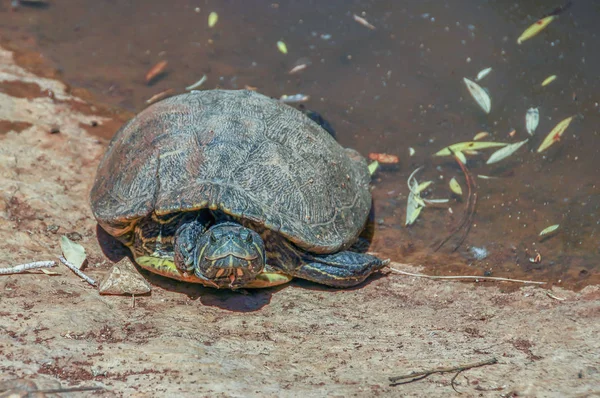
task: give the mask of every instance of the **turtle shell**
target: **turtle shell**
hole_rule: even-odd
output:
[[[233,216],[252,221],[278,232],[303,249],[317,253],[330,253],[351,245],[364,227],[371,206],[370,181],[366,160],[355,151],[341,147],[324,129],[294,108],[252,91],[207,90],[195,91],[163,100],[147,108],[127,123],[115,134],[99,167],[91,193],[91,205],[94,216],[105,230],[115,236],[121,236],[131,230],[139,219],[154,212],[159,215],[205,209],[220,210]]]

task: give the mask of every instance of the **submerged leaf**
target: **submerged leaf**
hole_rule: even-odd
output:
[[[528,138],[524,140],[516,143],[510,144],[496,151],[491,155],[486,164],[490,164],[495,163],[504,159],[510,156],[526,143],[528,142]]]
[[[457,194],[458,195],[462,195],[462,189],[460,185],[457,181],[456,178],[453,177],[449,182],[449,186],[453,193]]]
[[[434,154],[434,156],[449,156],[456,152],[460,152],[468,150],[474,150],[505,146],[509,144],[505,143],[493,142],[477,141],[472,141],[468,142],[463,142],[451,145],[446,147]]]
[[[539,123],[539,109],[537,108],[529,108],[526,114],[526,129],[529,135],[533,135]]]
[[[479,105],[483,109],[485,113],[489,113],[491,109],[491,100],[487,92],[481,87],[476,83],[464,77],[463,79],[471,95]]]
[[[539,236],[542,236],[547,235],[555,231],[559,228],[560,224],[556,224],[543,229],[539,234]]]
[[[66,236],[61,236],[60,244],[62,252],[66,260],[68,261],[76,267],[80,269],[86,259],[86,255],[84,247],[79,244],[72,241]]]
[[[563,120],[554,127],[552,131],[548,134],[540,146],[537,151],[539,153],[543,151],[549,147],[556,142],[559,141],[564,132],[571,122],[573,118],[573,116],[570,117]]]
[[[556,17],[556,15],[551,15],[537,21],[525,30],[517,40],[517,43],[520,44],[524,41],[529,39],[535,36],[539,33],[553,21]]]

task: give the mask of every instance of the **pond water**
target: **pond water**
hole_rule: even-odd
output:
[[[310,97],[304,106],[322,114],[335,127],[340,144],[355,148],[366,156],[372,152],[399,155],[400,163],[379,168],[373,180],[374,214],[369,230],[372,235],[371,249],[396,261],[423,265],[427,273],[437,275],[485,275],[547,281],[576,289],[600,281],[600,79],[599,38],[600,2],[575,1],[535,37],[517,45],[517,39],[527,27],[565,3],[544,1],[517,2],[468,0],[458,1],[226,1],[114,1],[65,0],[11,7],[5,1],[0,12],[3,40],[40,52],[71,86],[88,89],[98,101],[134,112],[144,109],[149,98],[171,88],[176,94],[206,75],[202,89],[252,87],[269,96],[302,94]],[[448,145],[471,140],[482,130],[491,134],[483,140],[509,143],[530,140],[513,155],[490,166],[485,162],[496,148],[481,150],[479,155],[468,155],[467,169],[474,179],[469,196],[465,173],[452,156],[431,156]],[[449,198],[448,204],[426,206],[413,226],[405,227],[408,176],[420,166],[416,179],[435,182],[420,194],[425,198]],[[491,97],[491,111],[487,115],[470,95],[462,78],[474,80],[480,70],[490,67],[493,71],[478,82]],[[536,153],[541,142],[561,120],[575,116],[561,139],[542,153]],[[532,107],[540,109],[540,124],[532,137],[525,130],[525,113]],[[161,61],[168,61],[164,74],[148,85],[144,78],[149,69]],[[462,196],[453,194],[447,185],[453,176],[463,188]],[[559,223],[558,230],[543,239],[538,235],[543,229]],[[207,22],[210,12],[218,13],[217,24],[210,29]],[[554,74],[557,80],[543,87],[541,81]],[[291,68],[306,63],[304,70],[289,75]],[[286,44],[287,55],[277,49],[278,40]],[[355,15],[369,22],[375,30],[356,21]],[[447,236],[449,241],[436,250]]]

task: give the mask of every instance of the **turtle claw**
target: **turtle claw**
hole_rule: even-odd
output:
[[[177,268],[183,271],[189,272],[194,269],[195,265],[197,242],[206,229],[203,223],[197,220],[193,220],[182,224],[175,233],[175,264]]]

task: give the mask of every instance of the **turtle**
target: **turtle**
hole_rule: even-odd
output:
[[[216,89],[191,92],[167,98],[148,107],[122,126],[112,139],[98,167],[90,198],[93,215],[104,230],[129,247],[137,264],[150,271],[170,278],[217,288],[237,289],[270,287],[286,283],[295,277],[338,288],[355,286],[390,262],[372,255],[349,249],[357,240],[366,223],[371,209],[370,176],[366,161],[357,151],[343,147],[320,125],[295,108],[251,90],[222,90]]]

